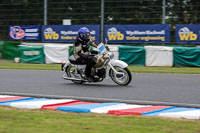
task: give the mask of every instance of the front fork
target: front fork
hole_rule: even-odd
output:
[[[112,65],[110,62],[108,64],[111,69],[113,70],[114,74],[118,77],[123,77],[124,75],[124,73],[116,71],[116,70]]]

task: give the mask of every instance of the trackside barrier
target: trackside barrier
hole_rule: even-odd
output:
[[[181,67],[200,67],[200,47],[176,47],[173,49],[174,57],[174,66]]]
[[[65,111],[80,113],[103,113],[115,115],[140,115],[155,116],[166,117],[177,118],[196,119],[200,119],[200,108],[188,108],[184,107],[164,106],[140,105],[129,104],[123,103],[104,103],[84,102],[80,101],[71,99],[60,99],[40,98],[26,97],[16,96],[4,95],[0,95],[0,105],[8,106],[17,108],[34,109],[47,109]]]
[[[172,46],[174,47],[168,46],[135,46],[115,45],[108,45],[112,53],[114,51],[115,59],[119,59],[125,62],[130,65],[153,66],[165,66],[186,67],[200,67],[200,47],[184,47]],[[27,63],[64,63],[68,60],[69,56],[73,54],[73,44],[50,43],[27,43],[25,42],[20,45],[19,46],[20,42],[0,42],[0,58],[11,60],[13,60],[17,57],[21,58],[20,62]],[[92,48],[89,49],[92,50]]]
[[[125,62],[130,65],[140,65],[144,66],[145,64],[145,50],[143,46],[121,46],[123,45],[119,46],[119,60],[121,60]]]
[[[1,41],[0,42],[0,60],[2,58],[3,46],[4,43]]]
[[[0,41],[0,58],[8,60],[14,60],[15,57],[19,57],[19,50],[18,46],[20,45],[20,42],[5,41]]]
[[[39,47],[43,46],[44,48],[44,59],[46,64],[55,63],[66,63],[67,59],[68,61],[69,56],[73,55],[73,44],[67,44],[51,43],[22,43],[21,47],[30,47],[30,50],[33,47]],[[119,58],[118,45],[109,45],[110,51],[113,52],[114,52],[114,58],[117,59]],[[92,51],[93,49],[93,47],[90,47],[89,50]],[[22,50],[20,49],[20,55],[24,54],[21,52]],[[23,57],[21,57],[21,62],[23,62]],[[34,57],[31,57],[29,56],[30,60]],[[40,59],[42,58],[37,58]],[[34,63],[33,61],[32,63]]]
[[[27,46],[43,46],[44,48],[43,53],[44,51],[44,63],[48,64],[53,63],[66,63],[66,61],[67,61],[69,57],[73,52],[72,45],[74,44],[69,44],[53,43],[22,43],[22,45]]]
[[[67,45],[60,45],[50,44],[46,44],[48,45],[44,45],[45,62],[46,64],[55,63],[66,63],[69,58],[69,47],[71,46]]]
[[[172,47],[158,46],[146,46],[144,47],[146,51],[146,63],[145,61],[146,66],[173,66],[173,49]]]
[[[31,46],[21,45],[19,46],[20,52],[20,62],[25,63],[31,63],[44,64],[45,62],[44,47],[42,46]]]
[[[200,47],[177,47],[157,46],[145,46],[143,50],[142,48],[144,47],[138,46],[119,46],[119,59],[125,61],[127,64],[132,65],[136,65],[155,66],[166,66],[185,67],[200,67]]]

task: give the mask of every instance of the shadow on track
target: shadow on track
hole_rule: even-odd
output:
[[[78,84],[72,83],[64,83],[63,85],[73,86],[74,88],[74,86],[81,87],[87,87],[85,86],[92,87],[98,87],[99,89],[99,87],[114,88],[126,88],[135,87],[130,85],[126,86],[122,86],[114,84],[105,84],[91,83]]]

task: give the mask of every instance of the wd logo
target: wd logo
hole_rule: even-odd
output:
[[[108,29],[107,33],[109,41],[110,40],[123,40],[124,38],[124,34],[123,34],[119,32],[118,32],[116,28],[112,28]]]
[[[50,40],[58,40],[59,38],[59,33],[58,35],[55,31],[54,32],[52,28],[48,28],[44,30],[44,35],[45,39]]]
[[[188,41],[186,40],[191,41],[197,40],[197,34],[196,34],[191,31],[186,27],[184,27],[179,30],[179,34],[180,40],[183,40],[181,41],[185,40]]]

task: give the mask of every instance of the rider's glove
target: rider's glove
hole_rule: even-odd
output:
[[[89,60],[93,60],[93,56],[88,56],[87,60],[88,59]]]

